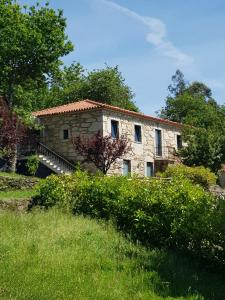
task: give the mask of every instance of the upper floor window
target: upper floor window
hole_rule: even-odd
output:
[[[182,136],[181,135],[177,135],[177,148],[178,150],[182,148],[183,144],[182,146]]]
[[[162,131],[159,129],[155,129],[155,145],[156,149],[155,150],[155,154],[158,156],[162,156]]]
[[[63,132],[63,139],[65,140],[69,139],[69,130],[68,129],[64,129]]]
[[[135,132],[135,142],[142,142],[141,125],[140,127],[140,125],[136,125],[134,126]]]
[[[114,138],[118,138],[119,136],[119,122],[114,120],[111,120],[111,137]]]

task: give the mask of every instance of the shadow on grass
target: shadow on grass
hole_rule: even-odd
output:
[[[156,292],[160,295],[164,296],[179,297],[191,295],[196,295],[196,299],[202,299],[200,296],[208,300],[225,300],[225,272],[212,270],[202,263],[191,257],[170,251],[157,250],[153,250],[150,257],[145,261],[144,266],[146,269],[153,270],[158,273],[159,276],[164,287],[160,286]],[[163,295],[160,291],[164,290]]]

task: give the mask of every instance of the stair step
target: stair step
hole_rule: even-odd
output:
[[[38,154],[39,159],[43,162],[43,164],[47,166],[47,167],[53,171],[58,174],[65,174],[70,175],[72,172],[69,167],[66,166],[63,160],[62,159],[62,164],[58,159],[56,163],[54,160],[54,157],[48,157],[48,155],[40,154]]]

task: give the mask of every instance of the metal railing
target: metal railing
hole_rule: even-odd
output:
[[[58,164],[59,166],[64,168],[72,172],[73,170],[74,172],[75,166],[63,157],[58,154],[41,143],[38,143],[37,148],[37,150],[38,154],[43,155],[57,165]]]
[[[178,155],[176,150],[175,147],[169,146],[164,146],[160,147],[155,147],[154,150],[154,158],[160,160],[174,160],[174,161],[178,159]]]

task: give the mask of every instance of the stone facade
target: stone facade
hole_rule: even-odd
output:
[[[82,159],[75,151],[73,146],[71,142],[71,137],[75,137],[80,135],[88,138],[92,136],[100,130],[102,133],[102,121],[103,119],[102,112],[98,110],[94,111],[90,111],[69,113],[65,114],[53,115],[40,117],[40,122],[44,127],[41,134],[41,142],[50,149],[57,153],[63,157],[70,161],[76,162]],[[69,137],[65,140],[63,136],[64,130],[68,130]]]
[[[177,149],[177,135],[181,135],[181,129],[177,127],[161,123],[156,123],[150,120],[145,120],[139,117],[130,116],[125,114],[106,110],[103,113],[103,134],[111,134],[111,120],[118,121],[119,127],[119,136],[123,136],[127,138],[130,142],[132,150],[123,157],[117,160],[111,168],[107,174],[123,174],[123,160],[129,160],[131,164],[131,173],[137,174],[137,175],[142,177],[147,175],[147,169],[146,167],[148,162],[153,163],[153,168],[155,167],[157,159],[162,162],[166,162],[166,164],[175,162],[172,152],[170,156],[169,150]],[[155,152],[156,147],[155,142],[155,129],[161,130],[162,136],[162,157],[156,157]],[[141,130],[142,142],[135,142],[134,133],[134,128],[135,124],[141,126]]]
[[[157,158],[155,154],[155,129],[161,130],[162,138],[162,154],[158,161],[165,162],[170,162],[168,149],[177,149],[177,135],[181,134],[181,127],[166,124],[149,119],[145,119],[140,116],[133,116],[125,113],[102,109],[96,109],[98,110],[93,110],[40,117],[40,121],[44,128],[41,138],[41,142],[49,148],[64,157],[68,160],[76,162],[83,159],[76,153],[70,140],[71,136],[76,136],[81,135],[87,137],[91,137],[99,130],[105,135],[111,134],[111,121],[113,120],[118,121],[119,137],[124,136],[130,141],[132,150],[122,158],[117,160],[111,167],[108,174],[123,174],[123,160],[130,160],[131,172],[143,177],[143,176],[147,175],[147,163],[152,163],[155,168],[157,164]],[[141,129],[141,142],[135,142],[134,135],[134,125],[139,125]],[[64,130],[68,130],[69,134],[69,139],[64,139],[63,134]],[[93,165],[88,168],[93,170]]]

